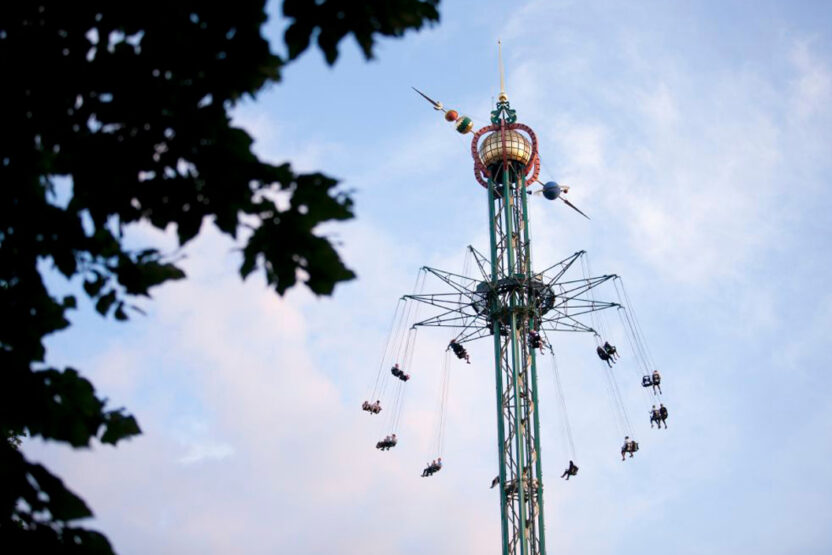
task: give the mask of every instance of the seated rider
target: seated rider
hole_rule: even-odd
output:
[[[653,424],[656,423],[660,429],[661,425],[660,424],[660,413],[659,408],[658,410],[654,404],[651,409],[651,413],[650,420],[651,428],[653,428]]]
[[[447,347],[452,350],[458,359],[465,359],[468,364],[470,364],[470,358],[465,348],[454,339],[452,339]]]
[[[423,472],[422,477],[430,476],[436,472],[438,472],[442,467],[441,457],[436,460],[431,462],[431,463]]]
[[[609,367],[612,367],[612,364],[610,355],[606,352],[604,348],[600,346],[598,346],[596,350],[597,354],[598,354],[599,358],[607,363]]]
[[[391,368],[391,372],[394,376],[399,377],[402,375],[402,371],[400,368],[398,363],[395,363],[393,367]]]
[[[659,415],[660,418],[662,423],[664,423],[665,428],[667,428],[666,420],[668,416],[668,412],[666,408],[663,404],[660,404]]]
[[[539,349],[543,350],[544,347],[542,339],[539,333],[535,330],[529,330],[529,344],[532,349]]]
[[[426,466],[427,467],[423,470],[422,477],[427,477],[432,475],[435,471],[436,465],[436,461],[434,460]]]
[[[362,410],[370,412],[372,411],[372,406],[369,402],[365,400],[362,405]]]
[[[636,445],[634,441],[630,440],[629,436],[625,436],[624,444],[621,449],[622,461],[625,460],[625,454],[629,452],[631,459],[636,449]]]
[[[655,393],[657,389],[660,394],[662,393],[660,385],[661,381],[661,377],[658,370],[654,370],[652,374],[652,380],[653,392]]]
[[[561,478],[565,478],[568,482],[570,476],[575,476],[578,471],[578,467],[570,459],[568,468],[564,472],[561,476]]]
[[[398,376],[400,380],[407,382],[410,378],[410,375],[403,372],[401,372],[399,376]]]
[[[612,345],[607,341],[606,340],[603,346],[603,347],[605,351],[611,358],[615,359],[619,358],[616,347]]]
[[[392,434],[392,436],[388,436],[383,440],[377,444],[377,448],[383,451],[388,450],[397,444],[397,439],[395,434]]]

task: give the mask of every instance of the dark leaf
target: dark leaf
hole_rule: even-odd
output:
[[[124,302],[118,302],[115,309],[114,314],[115,319],[119,321],[124,321],[128,320],[128,316],[124,309]]]
[[[94,278],[91,280],[85,280],[83,284],[83,288],[90,297],[96,297],[100,292],[103,287],[106,283],[105,277],[98,271],[94,271]]]
[[[40,491],[48,495],[47,508],[54,519],[61,521],[66,521],[93,516],[92,513],[82,499],[65,488],[62,481],[47,471],[45,467],[37,464],[29,464],[29,473],[38,485]]]
[[[73,309],[77,307],[77,302],[76,297],[72,295],[68,295],[63,298],[62,306],[66,309]]]
[[[105,430],[101,438],[101,442],[109,444],[115,444],[122,439],[142,434],[138,424],[133,416],[124,414],[122,410],[106,412]]]
[[[109,292],[99,297],[96,303],[95,307],[98,312],[102,315],[106,315],[109,309],[116,299],[116,294],[115,290],[110,290]]]

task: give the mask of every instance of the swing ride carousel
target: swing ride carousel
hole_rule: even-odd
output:
[[[395,448],[419,329],[439,326],[452,330],[442,366],[436,457],[420,474],[427,478],[440,471],[450,372],[453,363],[471,362],[465,344],[490,337],[493,345],[497,418],[497,445],[499,474],[492,483],[500,492],[502,554],[533,555],[546,554],[545,540],[540,425],[538,405],[538,369],[544,365],[552,368],[557,401],[571,459],[563,477],[576,476],[575,449],[553,341],[558,332],[586,333],[593,336],[597,349],[587,356],[600,362],[624,443],[617,452],[623,459],[632,458],[639,448],[621,391],[623,386],[643,389],[648,403],[662,407],[650,411],[650,425],[666,426],[667,412],[662,399],[661,380],[621,278],[613,274],[592,276],[586,251],[579,251],[540,271],[532,269],[528,203],[537,194],[549,200],[560,200],[582,215],[587,216],[563,197],[569,190],[553,181],[542,183],[539,178],[541,164],[536,135],[530,127],[520,123],[505,94],[501,65],[501,91],[489,124],[474,132],[474,120],[449,109],[417,90],[462,135],[473,133],[471,147],[476,181],[484,188],[489,224],[490,250],[488,257],[469,245],[461,274],[425,267],[419,270],[413,292],[398,300],[375,381],[361,408],[372,416],[385,411],[388,434],[375,445],[381,452]],[[627,339],[625,353],[620,352],[605,320],[614,312]],[[630,359],[620,365],[632,368],[633,376],[618,375],[612,368],[623,355]],[[443,284],[444,292],[424,293],[427,279]],[[599,300],[598,295],[615,293],[615,300]],[[425,318],[419,314],[424,306],[432,312]]]

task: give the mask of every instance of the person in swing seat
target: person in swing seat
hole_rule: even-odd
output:
[[[400,368],[398,363],[395,363],[393,367],[391,368],[391,372],[395,377],[400,378],[403,373],[401,369]]]
[[[436,472],[441,469],[441,457],[437,460],[433,460],[430,464],[429,463],[423,471],[422,477],[428,477]]]
[[[625,460],[625,456],[628,452],[631,459],[634,453],[638,448],[637,443],[629,438],[629,436],[625,436],[624,444],[621,449],[622,461]]]
[[[658,410],[655,405],[653,405],[650,414],[651,414],[650,419],[650,424],[652,429],[655,423],[659,429],[660,427],[661,429],[660,418],[661,420],[659,408]]]
[[[464,359],[470,365],[470,358],[465,348],[454,339],[452,339],[447,347],[452,350],[458,359]]]
[[[388,450],[392,447],[396,446],[397,442],[396,434],[392,434],[385,437],[385,439],[377,443],[376,448],[383,451]]]
[[[601,360],[607,363],[610,368],[612,367],[611,357],[605,350],[602,346],[599,346],[595,349],[598,355]]]
[[[654,394],[658,388],[658,393],[661,394],[662,392],[660,385],[661,383],[661,376],[658,370],[654,370],[652,374],[651,380]]]
[[[614,360],[618,360],[619,356],[617,352],[617,348],[609,343],[608,341],[605,341],[603,348],[608,355]]]
[[[561,476],[561,478],[565,478],[568,482],[570,476],[575,476],[578,471],[578,467],[570,459],[568,468],[564,472]]]
[[[660,404],[659,412],[659,416],[661,421],[664,425],[666,430],[667,428],[666,420],[668,416],[668,412],[666,407],[662,404]]]
[[[367,401],[364,401],[362,405],[362,409],[373,414],[377,414],[381,411],[380,400],[375,401],[377,402],[371,404]]]
[[[535,330],[529,330],[529,344],[532,349],[538,349],[543,350],[544,348],[543,341],[540,333]]]

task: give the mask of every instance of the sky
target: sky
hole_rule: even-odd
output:
[[[253,135],[261,158],[337,177],[356,202],[356,220],[323,227],[359,279],[338,286],[332,298],[318,298],[299,287],[279,298],[258,275],[240,281],[238,246],[205,224],[201,236],[183,249],[188,280],[160,287],[143,307],[148,313],[125,324],[100,319],[88,302],[72,315],[73,327],[48,339],[48,363],[81,369],[113,407],[125,407],[138,418],[144,434],[120,445],[78,450],[38,440],[25,442],[26,456],[46,464],[88,502],[96,516],[84,524],[106,533],[119,553],[494,554],[500,551],[499,498],[488,486],[497,469],[493,360],[486,340],[471,346],[472,364],[451,363],[442,471],[429,479],[419,477],[425,462],[436,457],[438,397],[447,330],[419,331],[396,448],[383,454],[372,446],[388,432],[386,415],[372,416],[359,410],[376,377],[397,299],[411,290],[421,265],[461,272],[467,244],[487,251],[487,202],[473,178],[470,144],[410,89],[413,85],[485,126],[499,87],[496,41],[502,39],[508,97],[520,120],[538,133],[544,178],[572,186],[568,198],[593,218],[588,221],[561,204],[533,198],[531,206],[532,259],[543,267],[585,248],[595,274],[621,274],[663,381],[669,429],[651,430],[635,355],[621,335],[614,337],[623,356],[614,371],[641,449],[631,461],[619,459],[620,432],[590,335],[554,336],[580,474],[568,482],[557,479],[573,454],[566,447],[551,368],[542,364],[539,382],[548,553],[612,554],[671,553],[825,554],[832,552],[832,418],[830,370],[832,199],[832,72],[832,5],[825,2],[466,2],[445,0],[439,25],[404,38],[379,40],[374,61],[365,62],[349,38],[333,68],[313,49],[284,71],[284,81],[234,108],[234,121]],[[175,251],[175,231],[135,226],[128,241]],[[276,53],[282,52],[279,6],[272,2],[266,32]],[[443,291],[440,282],[427,282],[426,291]]]

